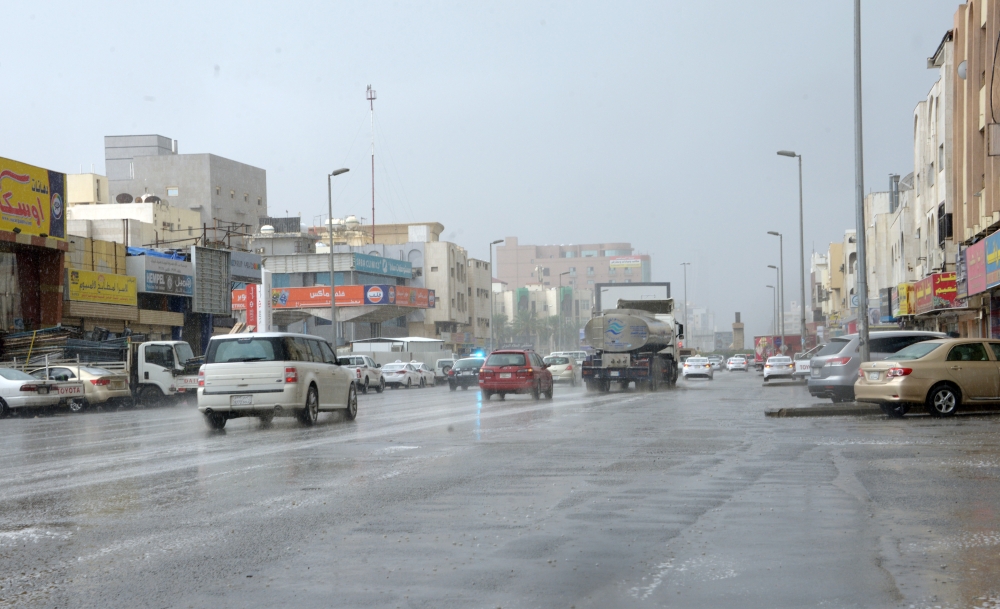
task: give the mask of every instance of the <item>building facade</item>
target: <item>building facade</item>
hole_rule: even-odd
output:
[[[601,283],[627,283],[651,281],[651,260],[648,255],[636,254],[630,243],[614,243],[571,245],[521,245],[516,237],[507,237],[504,243],[496,246],[496,277],[514,288],[536,283],[545,286],[568,286],[584,288]]]

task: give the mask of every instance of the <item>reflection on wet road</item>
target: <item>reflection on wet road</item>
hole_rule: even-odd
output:
[[[266,428],[249,418],[229,422],[224,432],[208,432],[196,411],[186,407],[0,420],[0,606],[252,606],[517,607],[740,606],[949,607],[1000,606],[1000,551],[998,418],[977,416],[943,421],[924,418],[841,417],[820,419],[765,419],[764,407],[810,400],[802,386],[763,389],[755,374],[719,373],[714,381],[688,381],[672,392],[594,394],[558,386],[552,402],[521,396],[484,402],[479,391],[400,390],[362,396],[356,422],[328,413],[311,429],[288,417]]]

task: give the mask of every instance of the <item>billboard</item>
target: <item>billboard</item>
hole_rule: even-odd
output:
[[[35,236],[65,239],[65,220],[66,176],[67,175],[0,157],[0,230],[21,233]]]
[[[142,256],[131,256],[126,259],[126,272],[137,279],[137,288],[138,292],[192,297],[194,290],[194,268],[191,262],[146,255]]]
[[[247,252],[230,251],[230,265],[231,281],[236,282],[259,284],[262,282],[262,259],[261,255]]]
[[[136,278],[131,276],[74,269],[67,269],[68,299],[72,301],[119,305],[137,306]]]
[[[191,256],[195,274],[195,280],[192,307],[193,312],[228,316],[231,312],[231,295],[232,290],[230,272],[230,251],[196,246],[191,249]],[[228,293],[230,298],[225,298]]]
[[[966,249],[964,253],[966,262],[967,287],[968,295],[973,295],[986,291],[987,285],[986,240],[977,243]]]
[[[396,260],[382,257],[355,253],[353,256],[353,267],[355,271],[409,279],[413,277],[412,270],[412,264],[406,261]]]
[[[640,268],[642,265],[642,259],[637,256],[624,256],[620,257],[611,257],[609,263],[610,268]]]
[[[914,284],[908,283],[901,283],[896,287],[897,295],[893,312],[893,317],[908,316],[915,314],[914,296],[915,298]]]
[[[934,274],[919,281],[914,285],[916,314],[920,314],[935,310],[951,308],[955,307],[957,303],[956,299],[957,293],[956,274],[952,272]]]
[[[1000,284],[1000,233],[995,233],[985,238],[986,274],[986,278],[987,288],[991,288]]]
[[[346,285],[336,287],[336,303],[338,307],[344,307],[368,305],[392,305],[419,308],[433,308],[433,291],[422,288],[413,288],[402,286],[372,285]],[[273,308],[280,309],[326,308],[330,306],[330,286],[312,286],[306,287],[272,288],[271,292]],[[237,310],[247,310],[247,299],[244,290],[234,290],[232,294],[232,309]]]

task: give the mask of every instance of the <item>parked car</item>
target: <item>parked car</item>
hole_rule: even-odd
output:
[[[434,371],[427,367],[423,362],[411,361],[411,365],[421,377],[419,383],[419,387],[434,386],[436,382]]]
[[[902,417],[912,408],[922,406],[931,415],[940,417],[951,416],[960,408],[973,404],[1000,403],[1000,341],[985,339],[937,339],[917,343],[905,348],[883,360],[862,363],[854,389],[856,401],[877,403],[888,416]]]
[[[710,364],[714,370],[721,370],[724,360],[723,356],[716,355],[712,355],[707,357]]]
[[[483,392],[483,400],[489,400],[495,393],[503,401],[508,393],[529,393],[536,400],[543,396],[547,399],[552,399],[554,386],[553,377],[546,364],[538,354],[530,350],[506,349],[495,351],[488,356],[479,373],[479,385]]]
[[[792,379],[795,370],[795,366],[791,357],[787,356],[771,356],[766,360],[763,372],[764,382],[768,382],[770,379],[779,378]]]
[[[798,353],[793,356],[793,360],[795,367],[793,378],[805,380],[810,376],[811,358],[824,348],[827,343],[823,343],[803,353]]]
[[[54,407],[60,404],[61,398],[56,387],[57,383],[51,381],[39,379],[24,372],[11,368],[0,368],[0,419],[8,416],[13,410]]]
[[[830,398],[836,403],[854,400],[854,387],[861,363],[859,355],[859,337],[857,333],[840,337],[831,338],[824,347],[813,356],[810,362],[810,372],[808,387],[811,395],[815,397]],[[906,347],[919,342],[940,338],[948,338],[944,333],[922,331],[878,331],[870,333],[869,340],[870,361],[882,360]]]
[[[450,358],[446,359],[440,359],[436,360],[434,370],[436,381],[443,381],[447,379],[448,373],[453,367],[456,361],[455,359]]]
[[[366,395],[371,387],[378,393],[382,393],[384,391],[386,384],[382,374],[381,365],[377,364],[371,357],[359,355],[351,355],[349,356],[340,356],[338,359],[340,365],[354,372],[356,382],[360,391]]]
[[[577,365],[581,365],[584,363],[588,356],[587,352],[582,350],[575,350],[573,351],[559,351],[550,353],[550,356],[556,356],[571,357],[576,360]]]
[[[213,429],[222,429],[230,418],[253,416],[268,424],[274,417],[290,414],[296,416],[302,424],[309,426],[317,422],[320,411],[343,410],[347,420],[355,420],[357,413],[357,390],[355,373],[339,365],[334,350],[326,340],[314,336],[279,332],[248,334],[218,335],[209,339],[204,362],[199,372],[198,408],[205,416],[207,424]]]
[[[571,356],[555,355],[550,355],[543,358],[543,362],[549,366],[549,371],[552,375],[554,382],[563,383],[568,383],[571,387],[576,387],[578,383],[582,383],[582,367],[575,358]]]
[[[57,381],[66,386],[59,389],[64,396],[71,411],[78,412],[86,408],[130,406],[133,402],[126,371],[114,372],[98,367],[81,364],[79,365],[59,365],[36,369],[29,372],[35,378]]]
[[[740,356],[735,356],[728,359],[726,366],[728,371],[739,371],[748,372],[748,363],[746,359]]]
[[[421,376],[411,364],[397,360],[396,362],[388,364],[382,367],[383,377],[387,385],[393,389],[417,387],[421,386]]]
[[[699,356],[690,356],[684,362],[682,368],[682,376],[684,379],[695,378],[707,378],[714,381],[714,370],[708,358]]]
[[[448,376],[449,389],[454,392],[459,387],[466,391],[470,386],[478,386],[479,372],[485,360],[482,358],[464,358],[456,361],[454,367],[449,371]]]

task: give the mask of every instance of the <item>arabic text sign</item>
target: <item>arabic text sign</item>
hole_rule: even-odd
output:
[[[246,252],[230,251],[230,258],[231,280],[235,282],[252,283],[260,284],[262,280],[262,258],[260,254]]]
[[[985,240],[986,272],[986,277],[987,287],[991,288],[1000,284],[1000,231],[989,236]]]
[[[956,273],[938,273],[925,278],[915,284],[916,300],[916,313],[920,314],[934,310],[951,308],[955,306],[957,292]]]
[[[143,293],[150,293],[185,296],[192,296],[194,291],[194,268],[191,262],[151,256],[129,256],[126,260],[126,272],[138,280],[138,292]]]
[[[986,241],[981,241],[968,248],[965,252],[966,259],[967,287],[968,295],[973,295],[986,291],[987,285]]]
[[[626,257],[612,257],[609,262],[609,268],[638,268],[642,266],[642,259],[637,256],[628,256]]]
[[[40,236],[44,235],[59,239],[65,239],[65,174],[55,172],[0,157],[0,230],[11,231],[17,228],[19,232],[30,235]]]
[[[410,262],[381,257],[355,253],[353,256],[353,266],[355,271],[410,279],[412,276],[412,265]]]
[[[133,306],[137,305],[136,277],[99,272],[71,269],[67,271],[69,300],[73,301]]]

